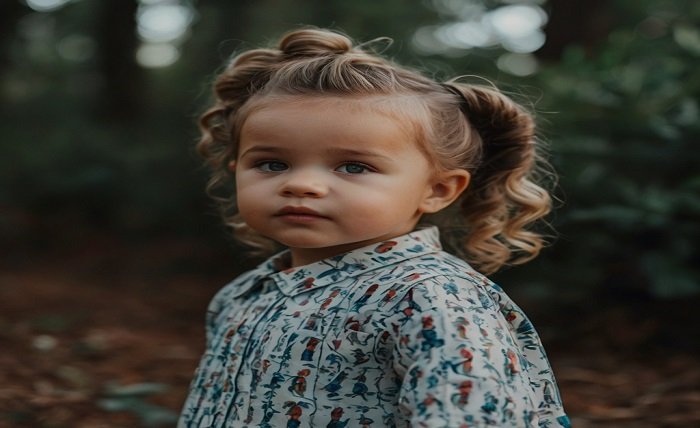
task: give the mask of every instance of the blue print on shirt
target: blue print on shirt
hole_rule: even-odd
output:
[[[520,308],[496,285],[461,260],[441,250],[437,228],[428,228],[295,269],[288,269],[288,253],[279,254],[223,288],[211,302],[207,315],[207,348],[195,376],[179,421],[179,427],[339,427],[478,426],[482,424],[504,427],[570,427],[552,372],[536,331]]]

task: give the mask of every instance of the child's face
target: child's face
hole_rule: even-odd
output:
[[[394,120],[385,115],[362,108],[359,103],[349,108],[341,99],[298,97],[270,104],[252,112],[242,127],[235,169],[238,207],[245,222],[257,232],[290,248],[294,267],[305,264],[411,232],[424,212],[430,211],[429,199],[432,192],[433,168],[412,137]]]

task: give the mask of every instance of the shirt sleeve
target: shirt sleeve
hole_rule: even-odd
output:
[[[392,326],[395,335],[394,368],[403,379],[399,401],[400,408],[412,427],[526,427],[537,426],[536,415],[538,404],[525,369],[528,364],[518,347],[508,323],[483,285],[463,278],[437,277],[423,280],[407,292],[393,317]]]

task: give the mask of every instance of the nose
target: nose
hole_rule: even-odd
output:
[[[311,171],[305,169],[291,172],[287,174],[286,179],[281,185],[280,192],[283,196],[292,197],[308,197],[317,198],[325,196],[328,192],[328,187],[321,172],[317,171]]]

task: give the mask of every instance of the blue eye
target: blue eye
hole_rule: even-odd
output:
[[[342,165],[337,168],[336,167],[336,171],[347,174],[360,174],[372,171],[370,167],[364,164],[355,162],[353,163],[347,163]]]
[[[256,164],[256,168],[264,172],[279,172],[287,170],[288,166],[284,163],[279,161],[265,161]]]

